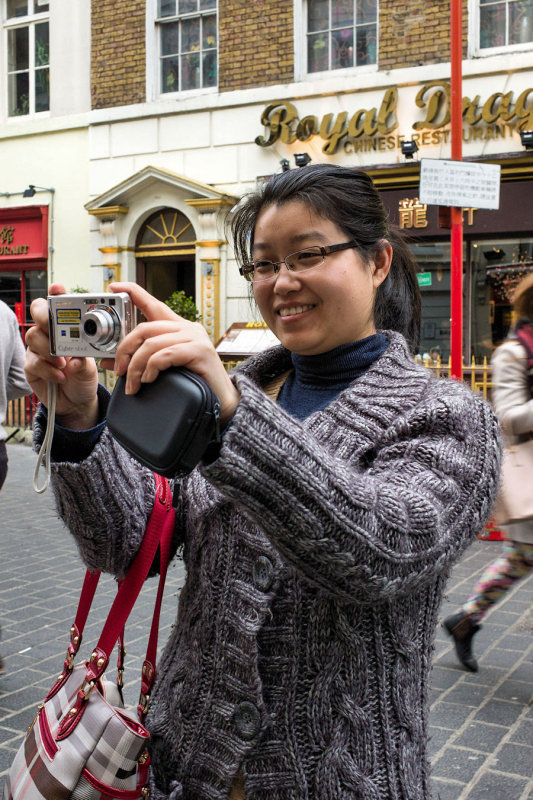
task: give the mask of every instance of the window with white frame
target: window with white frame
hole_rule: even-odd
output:
[[[4,27],[7,58],[6,72],[7,76],[7,103],[8,117],[21,116],[50,110],[49,61],[49,0],[5,0]]]
[[[480,52],[489,49],[507,47],[533,43],[533,0],[479,0],[479,46]]]
[[[217,86],[218,78],[217,54],[218,50],[217,7],[217,0],[158,0],[157,23],[159,31],[160,77],[160,92],[165,93],[192,90]]]
[[[307,72],[311,73],[335,70],[366,65],[375,65],[377,59],[378,0],[307,0]]]

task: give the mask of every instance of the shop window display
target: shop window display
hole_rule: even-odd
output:
[[[472,280],[471,319],[472,353],[481,356],[490,356],[492,352],[508,335],[511,323],[511,303],[514,289],[523,277],[533,271],[533,239],[529,238],[513,239],[498,239],[472,242],[470,247]]]
[[[378,4],[377,0],[307,0],[307,71],[311,73],[375,64],[377,60],[377,36]]]
[[[23,333],[33,323],[30,313],[31,302],[38,297],[46,296],[47,286],[47,275],[46,270],[33,269],[19,270],[4,270],[0,269],[0,297],[15,313],[20,322]]]
[[[450,353],[450,242],[429,242],[422,244],[416,244],[412,246],[418,265],[418,277],[421,294],[422,306],[422,315],[421,332],[419,352],[423,357],[427,357],[434,361],[438,359],[447,360]]]
[[[494,350],[508,335],[511,323],[511,302],[514,289],[523,276],[533,271],[533,238],[500,238],[494,239],[465,241],[463,252],[463,340],[466,366],[473,357],[479,365],[485,357],[489,360]],[[433,363],[439,359],[446,364],[450,355],[450,241],[439,241],[412,245],[418,264],[418,276],[422,300],[422,312],[421,335],[419,353]]]
[[[217,87],[217,55],[218,39],[217,16],[217,0],[159,0],[158,9],[158,18],[161,70],[161,92],[166,93],[213,87]]]

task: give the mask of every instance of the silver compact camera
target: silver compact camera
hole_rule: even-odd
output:
[[[50,352],[54,356],[77,357],[91,356],[97,358],[113,355],[119,343],[134,328],[134,307],[128,293],[116,293],[66,294],[48,297]]]

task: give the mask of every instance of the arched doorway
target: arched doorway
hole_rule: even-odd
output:
[[[136,281],[158,299],[164,301],[174,292],[182,290],[196,302],[196,277],[195,273],[196,259],[196,234],[190,220],[181,212],[173,208],[167,207],[152,214],[144,223],[138,233],[135,250],[136,262]]]

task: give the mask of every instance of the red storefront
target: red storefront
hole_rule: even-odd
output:
[[[47,290],[48,240],[48,206],[23,206],[0,209],[0,298],[14,310],[21,327],[22,335],[31,323],[29,308],[33,299],[40,296],[46,296]]]

